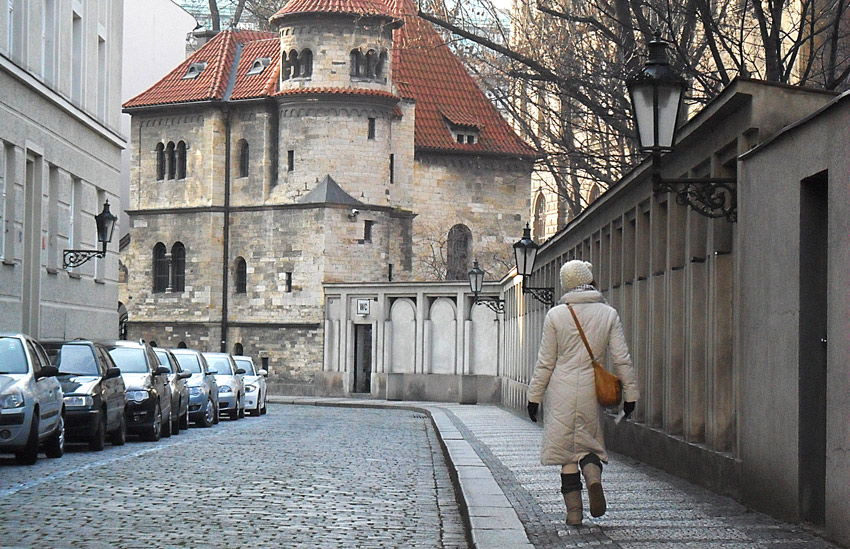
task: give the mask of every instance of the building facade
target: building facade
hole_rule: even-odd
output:
[[[44,338],[116,338],[118,331],[118,241],[108,244],[106,256],[74,268],[63,268],[63,249],[99,250],[94,217],[108,200],[112,212],[119,212],[120,152],[126,144],[120,134],[120,115],[123,2],[119,0],[48,0],[44,1],[8,0],[0,12],[0,330],[21,331]]]
[[[128,270],[129,337],[144,337],[161,345],[239,352],[253,356],[268,369],[274,390],[296,393],[329,391],[323,380],[324,283],[464,279],[475,256],[486,269],[499,273],[512,259],[507,245],[521,232],[534,153],[510,129],[432,27],[417,17],[414,3],[355,2],[342,6],[332,2],[291,2],[272,18],[278,34],[231,30],[222,32],[150,89],[124,104],[132,116],[131,245],[122,258]]]

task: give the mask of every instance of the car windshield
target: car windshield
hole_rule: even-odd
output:
[[[18,338],[0,337],[0,374],[24,374],[28,372],[27,362],[23,346]]]
[[[209,366],[210,371],[220,375],[232,375],[233,373],[230,362],[226,357],[207,357],[207,361]]]
[[[241,368],[245,370],[245,375],[253,376],[257,375],[254,368],[252,361],[248,360],[241,359],[235,359],[238,368]]]
[[[176,358],[182,369],[190,371],[192,373],[202,373],[202,370],[200,362],[197,356],[193,355],[175,354]]]
[[[150,371],[145,359],[145,353],[143,349],[139,348],[132,348],[114,347],[109,350],[109,353],[118,368],[120,368],[122,374],[129,373],[149,373]]]
[[[168,367],[171,372],[175,373],[169,360],[167,352],[163,351],[154,351],[161,365]]]
[[[89,346],[85,345],[66,344],[57,349],[53,348],[47,348],[46,351],[50,360],[53,365],[58,367],[61,374],[79,375],[88,376],[99,376],[100,373],[96,363],[93,351]]]

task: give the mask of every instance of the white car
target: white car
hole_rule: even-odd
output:
[[[45,454],[52,459],[63,456],[65,440],[63,392],[57,378],[58,368],[52,365],[40,344],[25,334],[0,334],[0,453],[14,453],[18,463],[30,465],[37,461],[39,448],[43,447]]]
[[[266,413],[266,383],[265,378],[269,373],[264,369],[256,369],[251,358],[247,356],[232,356],[238,367],[246,370],[243,379],[245,390],[244,408],[249,415],[256,416]]]

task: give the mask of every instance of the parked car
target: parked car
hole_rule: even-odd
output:
[[[219,422],[218,405],[218,389],[214,372],[209,369],[206,360],[201,352],[189,349],[170,349],[183,370],[191,373],[191,377],[186,380],[189,394],[189,419],[202,427],[208,427]]]
[[[114,341],[105,344],[114,362],[120,369],[126,388],[126,407],[125,412],[128,432],[141,435],[145,440],[156,441],[162,436],[167,437],[171,435],[171,395],[167,377],[171,369],[161,365],[152,348],[146,342]]]
[[[188,429],[189,419],[189,393],[186,381],[191,376],[191,372],[183,371],[176,358],[169,350],[161,348],[154,348],[155,353],[160,362],[160,364],[169,368],[168,381],[170,387],[172,416],[171,429],[173,434],[179,434],[180,429]]]
[[[214,372],[218,387],[219,405],[219,413],[227,413],[231,419],[237,420],[244,417],[244,390],[243,379],[244,370],[237,367],[231,355],[227,353],[203,353],[210,369]]]
[[[40,445],[49,459],[63,456],[65,439],[63,391],[57,378],[58,369],[51,364],[44,350],[36,340],[24,334],[0,334],[0,453],[14,453],[17,461],[22,464],[33,464],[37,461]]]
[[[242,368],[245,372],[243,379],[245,390],[245,396],[244,407],[248,414],[255,416],[259,416],[266,413],[266,383],[265,379],[269,373],[264,369],[256,369],[251,357],[241,356],[232,356],[238,368]]]
[[[58,379],[64,392],[66,441],[87,442],[92,450],[99,451],[104,449],[107,438],[115,446],[124,445],[126,436],[125,399],[125,385],[120,370],[113,361],[106,348],[102,344],[81,340],[68,341],[43,341],[42,344],[52,364],[59,369]]]

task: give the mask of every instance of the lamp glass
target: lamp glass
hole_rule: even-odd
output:
[[[514,244],[515,257],[517,268],[517,274],[524,277],[531,275],[539,246],[531,239],[530,228],[527,222],[522,239]]]
[[[103,211],[95,217],[98,235],[98,242],[105,243],[111,242],[112,237],[117,220],[117,217],[110,212],[108,200],[104,204]]]
[[[654,114],[654,94],[653,85],[648,82],[635,83],[629,87],[641,149],[646,150],[655,148],[657,144],[655,133]]]
[[[656,144],[662,148],[672,148],[679,110],[681,103],[682,87],[674,83],[659,83],[656,85],[657,105],[654,115],[657,119],[657,124],[658,132]]]
[[[473,294],[477,295],[481,292],[486,271],[482,270],[479,266],[477,260],[474,263],[473,269],[468,272],[470,288]]]

